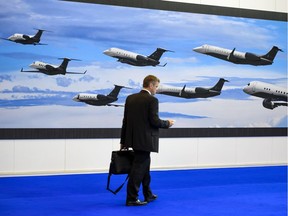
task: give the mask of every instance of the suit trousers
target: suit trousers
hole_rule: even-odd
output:
[[[150,168],[151,160],[150,153],[151,152],[134,150],[135,154],[135,156],[129,178],[127,186],[127,196],[126,201],[134,201],[138,199],[138,194],[140,187],[141,183],[144,197],[146,198],[152,196],[152,192],[150,188],[151,177],[150,174]]]

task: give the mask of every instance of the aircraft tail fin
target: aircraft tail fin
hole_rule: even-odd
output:
[[[73,59],[65,58],[60,58],[58,59],[63,59],[63,61],[59,67],[60,68],[64,70],[65,71],[68,65],[68,62],[72,60]]]
[[[33,38],[36,40],[38,41],[36,42],[39,42],[41,37],[44,30],[38,29],[38,31],[34,36]]]
[[[223,79],[225,78],[220,78],[219,81],[214,85],[216,86],[214,86],[209,90],[212,90],[220,92],[222,89],[225,82],[229,82],[230,81]]]
[[[168,50],[161,48],[156,48],[158,49],[149,56],[148,57],[157,61],[159,61],[163,53],[168,51],[172,52],[169,50]]]
[[[59,58],[57,59],[62,59],[63,61],[59,67],[60,68],[64,71],[66,71],[67,67],[69,62],[73,60],[78,61],[82,61],[80,59],[68,58]]]
[[[130,88],[128,87],[117,85],[113,85],[115,86],[114,89],[107,95],[109,96],[117,98],[117,97],[119,93],[122,88]]]
[[[283,52],[284,51],[276,46],[273,46],[270,51],[266,54],[262,56],[262,57],[267,59],[271,61],[273,61],[275,57],[278,52],[279,51]]]

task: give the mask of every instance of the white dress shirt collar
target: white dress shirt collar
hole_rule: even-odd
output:
[[[143,88],[142,90],[147,91],[151,96],[151,92],[147,89]]]

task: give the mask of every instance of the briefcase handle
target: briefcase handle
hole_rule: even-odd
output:
[[[115,195],[120,191],[125,184],[129,177],[129,176],[128,174],[125,180],[117,189],[113,191],[114,190],[110,189],[110,179],[112,174],[110,173],[109,172],[108,178],[107,185],[106,189],[111,192]]]
[[[120,151],[128,151],[133,149],[129,147],[123,147],[121,148],[120,146]]]

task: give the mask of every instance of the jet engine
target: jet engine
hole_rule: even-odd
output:
[[[22,35],[22,39],[23,38],[27,40],[31,38],[29,35]]]
[[[97,100],[103,100],[107,99],[107,96],[99,94],[96,95]]]
[[[209,93],[209,90],[204,88],[198,87],[196,87],[195,90],[196,94],[205,94]]]
[[[268,109],[271,109],[272,110],[277,107],[271,100],[271,99],[265,98],[267,99],[264,99],[262,104],[264,105],[262,106]]]
[[[247,60],[254,61],[259,61],[260,59],[260,57],[252,53],[247,52],[245,55],[245,57]]]
[[[137,62],[138,61],[144,62],[148,60],[148,58],[144,56],[140,55],[137,55],[136,58]]]
[[[148,64],[152,64],[150,65],[155,66],[159,64],[160,62],[156,60],[149,58],[148,59]]]
[[[50,65],[46,65],[45,68],[49,71],[54,71],[55,69],[56,68]]]

